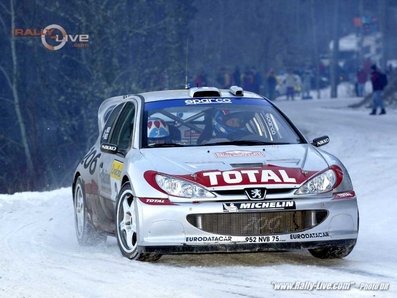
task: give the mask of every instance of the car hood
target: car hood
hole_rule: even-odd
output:
[[[217,186],[224,182],[221,175],[225,172],[229,175],[225,178],[230,180],[237,179],[233,174],[237,171],[243,172],[246,182],[251,182],[255,183],[264,182],[259,176],[267,175],[267,180],[281,183],[290,181],[293,184],[300,184],[309,177],[318,172],[323,170],[329,166],[321,153],[311,145],[307,144],[293,144],[291,145],[253,146],[241,147],[243,146],[211,146],[178,148],[152,148],[142,149],[141,152],[144,158],[152,167],[150,170],[172,175],[184,176],[186,178],[195,177],[196,182],[208,186]],[[263,175],[263,170],[268,171]]]

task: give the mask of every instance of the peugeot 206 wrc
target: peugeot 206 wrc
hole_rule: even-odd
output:
[[[122,254],[129,259],[156,261],[162,254],[227,252],[253,252],[275,250],[306,249],[314,256],[320,258],[341,258],[347,256],[356,244],[359,217],[356,196],[347,170],[336,157],[318,148],[329,142],[328,136],[320,137],[308,142],[295,126],[273,103],[258,95],[234,86],[228,90],[207,87],[153,92],[109,98],[101,104],[98,114],[99,136],[96,142],[80,162],[73,176],[73,198],[76,233],[79,244],[87,245],[102,241],[108,235],[115,235]]]

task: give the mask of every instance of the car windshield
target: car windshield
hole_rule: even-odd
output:
[[[270,104],[266,100],[249,98],[195,98],[191,99],[175,99],[150,102],[145,104],[142,127],[142,148],[161,147],[204,146],[227,145],[261,145],[294,144],[305,142],[281,114]]]

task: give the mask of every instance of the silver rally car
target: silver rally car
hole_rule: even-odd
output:
[[[127,258],[145,261],[155,261],[163,254],[229,252],[251,252],[307,248],[313,256],[320,258],[341,258],[347,256],[355,245],[358,234],[359,218],[356,196],[347,170],[337,158],[317,147],[328,144],[329,138],[325,136],[309,142],[280,110],[265,98],[235,86],[228,90],[206,87],[152,92],[109,98],[101,104],[98,114],[99,138],[80,162],[73,176],[73,198],[76,233],[80,245],[90,245],[104,240],[107,235],[115,235],[122,254]]]

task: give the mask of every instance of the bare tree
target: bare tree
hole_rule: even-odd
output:
[[[318,47],[317,28],[317,23],[315,9],[315,0],[312,0],[311,3],[310,14],[311,12],[311,19],[313,46],[313,61],[315,76],[315,86],[317,93],[317,97],[319,100],[321,96],[320,93],[320,75],[319,66],[320,68],[319,61]]]
[[[24,119],[20,102],[19,92],[18,85],[18,79],[19,75],[17,53],[16,49],[15,40],[13,36],[9,36],[9,41],[11,57],[12,64],[11,71],[7,72],[4,66],[0,65],[0,69],[4,76],[8,85],[12,92],[12,100],[14,109],[17,119],[17,124],[18,124],[21,136],[21,140],[24,151],[25,158],[27,170],[27,176],[32,177],[34,167],[33,162],[31,150],[27,136],[27,132]],[[11,25],[12,32],[14,32],[15,26],[15,13],[14,4],[13,0],[10,0],[10,7],[8,8],[2,4],[3,11],[10,15]],[[3,25],[5,23],[2,21]]]
[[[339,32],[339,0],[334,0],[333,23],[333,39],[331,53],[331,67],[330,71],[331,87],[331,98],[335,98],[339,95],[337,95],[337,90],[339,78],[338,76],[339,58],[339,37],[340,39]]]
[[[386,10],[386,0],[379,0],[378,3],[379,22],[381,35],[382,53],[380,63],[380,67],[385,70],[386,69],[386,65],[388,58],[388,51],[387,51],[385,46],[386,36],[386,19],[387,21],[386,15],[387,11]]]

